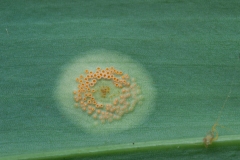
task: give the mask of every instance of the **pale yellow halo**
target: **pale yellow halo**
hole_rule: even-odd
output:
[[[63,70],[62,74],[57,82],[55,93],[55,97],[59,105],[59,109],[77,125],[83,128],[85,131],[93,133],[110,133],[129,129],[143,121],[148,117],[154,106],[156,91],[152,84],[152,80],[148,72],[139,64],[127,56],[115,52],[103,50],[94,50],[81,55],[84,55],[75,58],[75,59],[62,69]]]

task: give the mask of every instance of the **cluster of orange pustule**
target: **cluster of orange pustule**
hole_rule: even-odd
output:
[[[135,79],[130,79],[129,75],[125,74],[121,71],[117,70],[113,67],[102,69],[98,67],[95,72],[86,70],[85,71],[86,76],[82,75],[75,79],[78,84],[78,90],[74,90],[74,99],[76,103],[75,105],[78,109],[79,106],[83,111],[85,111],[95,119],[99,119],[103,123],[107,121],[110,122],[120,119],[124,114],[134,110],[134,109],[137,104],[142,99],[140,87],[136,84]],[[111,82],[114,85],[106,85],[95,87],[99,81]],[[97,94],[102,96],[94,96]],[[115,90],[114,94],[111,93]]]

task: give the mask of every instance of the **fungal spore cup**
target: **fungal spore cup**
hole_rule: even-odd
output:
[[[87,52],[76,58],[66,66],[64,67],[56,86],[55,97],[59,105],[60,110],[70,118],[76,125],[81,127],[86,131],[92,133],[111,133],[132,128],[149,116],[154,106],[154,101],[156,92],[152,84],[152,80],[147,71],[139,64],[127,56],[117,52],[102,50],[95,50],[93,51]]]

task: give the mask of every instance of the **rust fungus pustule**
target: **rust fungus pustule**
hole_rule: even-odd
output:
[[[141,64],[124,54],[115,51],[99,50],[92,50],[73,57],[72,61],[62,67],[62,72],[56,80],[56,88],[54,92],[54,97],[60,111],[77,126],[89,133],[98,134],[110,134],[123,131],[135,127],[145,121],[147,117],[149,117],[155,108],[156,100],[156,88],[149,71],[144,68]]]
[[[126,113],[132,112],[142,98],[141,91],[140,87],[137,84],[135,79],[130,77],[130,75],[126,74],[122,71],[118,70],[113,67],[102,69],[98,66],[95,71],[91,71],[87,69],[85,70],[85,74],[80,76],[76,78],[78,89],[73,91],[74,100],[76,101],[75,107],[78,106],[83,110],[80,112],[85,112],[94,119],[102,122],[103,123],[121,119]]]

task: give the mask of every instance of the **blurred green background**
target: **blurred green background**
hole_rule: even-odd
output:
[[[171,149],[166,152],[161,148],[155,151],[138,152],[134,150],[126,155],[116,154],[113,159],[129,158],[136,159],[147,157],[153,159],[166,155],[165,158],[174,158],[174,154],[184,158],[197,156],[206,158],[213,157],[219,153],[224,154],[227,158],[229,152],[235,159],[239,154],[239,145],[232,142],[240,139],[240,123],[239,119],[240,113],[240,82],[239,58],[240,30],[240,0],[204,0],[200,1],[188,0],[123,0],[119,1],[97,0],[63,1],[65,0],[51,1],[46,0],[32,1],[28,0],[16,1],[0,0],[0,125],[0,158],[13,159],[24,154],[27,159],[36,153],[42,156],[63,151],[100,146],[118,145],[156,141],[171,140],[177,143],[179,139],[196,138],[199,147],[190,149],[188,147],[182,150]],[[117,51],[129,56],[145,68],[153,78],[153,85],[158,90],[155,109],[142,124],[138,124],[130,130],[105,136],[99,136],[88,134],[82,129],[76,126],[66,117],[59,110],[53,95],[59,77],[67,64],[76,57],[90,50],[103,49]],[[200,142],[217,118],[222,105],[231,88],[231,94],[221,115],[219,124],[224,125],[226,129],[219,127],[219,135],[229,137],[224,148],[208,149],[209,154]],[[103,155],[100,159],[108,158]],[[226,147],[232,143],[231,147]]]

